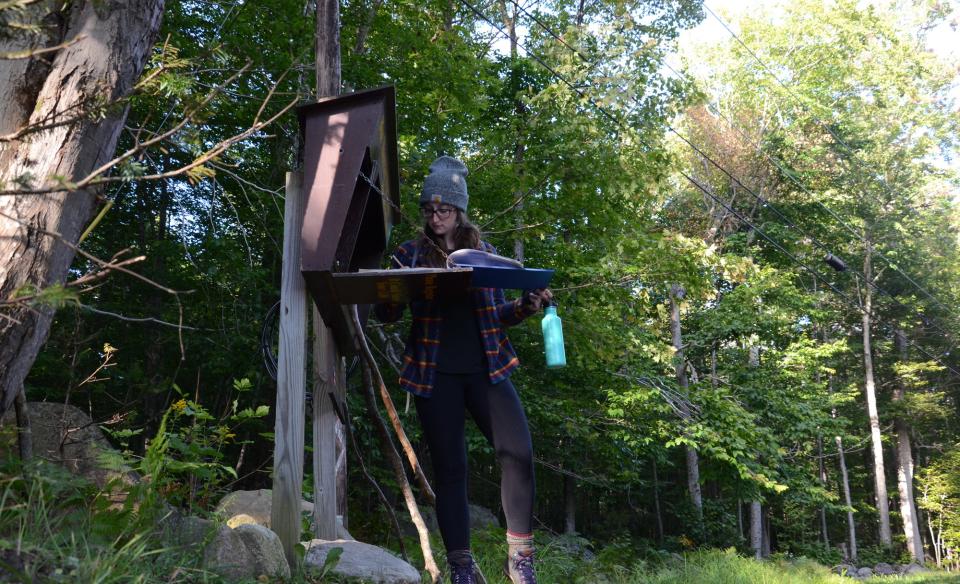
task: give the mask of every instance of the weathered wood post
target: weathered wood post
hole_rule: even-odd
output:
[[[355,333],[342,305],[364,302],[337,291],[336,279],[361,269],[380,268],[391,229],[398,219],[399,198],[394,88],[385,87],[321,100],[298,109],[303,135],[303,173],[289,173],[286,190],[280,329],[273,488],[271,522],[282,543],[291,568],[296,565],[300,535],[305,420],[306,290],[310,292],[321,317],[314,325],[322,341],[317,345],[314,393],[314,430],[318,441],[314,460],[317,492],[316,533],[325,540],[336,538],[336,454],[333,433],[336,417],[329,395],[333,391],[342,401],[344,385],[339,355],[356,354]],[[368,306],[362,306],[361,315],[365,321]]]
[[[297,561],[296,547],[300,539],[301,489],[303,474],[304,438],[305,369],[307,296],[305,283],[300,271],[301,259],[301,234],[306,204],[300,172],[287,173],[285,197],[280,323],[280,339],[278,352],[277,395],[275,414],[274,470],[272,495],[271,526],[280,538],[288,562],[293,569]]]
[[[344,380],[339,379],[341,354],[328,327],[321,317],[317,305],[312,306],[312,318],[314,335],[313,360],[315,370],[313,380],[313,463],[314,509],[313,522],[316,537],[327,540],[337,539],[336,515],[340,514],[346,524],[345,493],[341,493],[346,483],[338,490],[338,478],[346,474],[345,436],[330,398],[331,392],[339,402],[345,398],[340,388],[345,386]],[[320,0],[316,5],[316,45],[315,54],[317,99],[338,96],[341,80],[339,34],[340,24],[338,0]]]

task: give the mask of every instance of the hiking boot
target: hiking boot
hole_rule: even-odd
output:
[[[466,550],[458,550],[448,554],[448,563],[450,571],[451,584],[487,584],[485,579],[473,559],[471,552]]]
[[[536,584],[536,578],[534,568],[534,550],[531,548],[525,551],[516,551],[507,558],[504,571],[510,580],[512,584]]]

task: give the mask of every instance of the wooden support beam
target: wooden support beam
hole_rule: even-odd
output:
[[[296,548],[300,541],[305,412],[305,376],[307,292],[300,268],[301,231],[304,217],[306,196],[302,188],[302,174],[298,172],[287,173],[285,200],[283,256],[281,289],[280,336],[278,353],[277,396],[275,411],[275,436],[271,522],[272,529],[279,536],[291,569],[295,569],[297,562]]]

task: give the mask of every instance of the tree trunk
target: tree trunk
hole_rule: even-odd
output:
[[[857,557],[857,544],[856,531],[847,469],[841,435],[835,437],[837,447],[841,478],[845,504],[847,508],[848,540],[849,542],[849,560],[856,563]]]
[[[574,478],[567,474],[563,474],[564,500],[564,507],[565,511],[564,516],[564,533],[569,534],[576,534],[576,482]]]
[[[117,103],[128,95],[143,70],[160,23],[164,0],[75,0],[70,3],[39,3],[38,21],[66,19],[55,38],[46,39],[53,45],[76,40],[55,53],[48,68],[39,64],[39,60],[30,60],[26,65],[32,77],[24,81],[0,84],[0,122],[6,134],[27,126],[38,126],[55,121],[63,124],[30,134],[29,139],[6,142],[0,171],[0,189],[44,189],[64,186],[56,177],[76,182],[111,160],[128,109],[120,104],[103,109],[103,103]],[[0,300],[6,300],[23,287],[43,288],[63,283],[75,254],[70,244],[76,243],[94,208],[97,193],[87,190],[58,190],[50,194],[1,196],[0,206]],[[0,322],[0,414],[11,405],[49,332],[54,310],[48,307],[16,306],[5,312]],[[25,64],[18,61],[0,61],[0,80],[9,80]],[[16,45],[16,41],[2,40],[0,52]],[[63,14],[52,7],[63,5]],[[22,39],[18,42],[38,46]]]
[[[818,434],[817,439],[818,462],[819,468],[819,481],[822,489],[826,490],[826,474],[824,462],[823,439],[822,435]],[[829,551],[830,546],[825,505],[821,505],[820,512],[821,534],[825,549]]]
[[[674,358],[676,378],[683,394],[687,396],[689,384],[686,372],[686,364],[682,342],[679,301],[684,297],[685,292],[682,286],[675,284],[671,286],[670,294],[672,343],[676,351]],[[694,447],[687,445],[686,450],[686,458],[688,491],[693,505],[699,518],[702,518],[702,499],[699,474],[699,466],[698,453]]]
[[[750,541],[754,556],[758,560],[762,558],[763,537],[762,520],[762,507],[760,501],[750,501]]]
[[[888,547],[892,545],[887,492],[884,466],[883,449],[877,404],[871,345],[872,295],[870,284],[872,280],[872,245],[868,235],[863,270],[866,284],[864,288],[862,321],[863,349],[863,358],[865,378],[865,392],[870,429],[873,459],[876,505],[879,517],[879,540],[882,545]]]
[[[659,492],[659,484],[656,458],[652,458],[653,499],[655,516],[656,520],[657,538],[658,545],[663,546],[664,536],[664,532],[662,516],[660,505]]]
[[[922,564],[924,560],[924,553],[913,488],[913,462],[910,435],[910,426],[901,411],[894,422],[897,435],[897,469],[900,509],[906,541],[908,551],[916,562]],[[895,340],[901,362],[905,364],[908,357],[908,346],[905,332],[898,329],[895,333]],[[902,402],[907,389],[905,381],[901,379],[896,387],[894,395],[894,402]]]
[[[518,64],[517,8],[511,16],[505,1],[501,0],[499,4],[502,12],[502,21],[509,35],[511,63],[510,85],[513,99],[514,111],[514,124],[516,124],[516,141],[514,147],[513,165],[516,178],[516,187],[513,192],[513,200],[518,201],[514,208],[514,222],[516,230],[514,240],[514,258],[521,263],[525,260],[525,247],[522,228],[524,203],[520,200],[524,193],[522,186],[523,166],[525,155],[525,145],[522,132],[522,122],[525,116],[526,108],[520,97],[522,79]]]
[[[751,547],[757,560],[765,556],[763,549],[764,535],[763,523],[762,505],[759,499],[751,502],[750,530],[751,534]],[[759,346],[754,344],[748,347],[748,368],[757,368],[760,364],[760,357]]]

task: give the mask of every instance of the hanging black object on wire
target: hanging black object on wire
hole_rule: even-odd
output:
[[[847,271],[847,265],[843,260],[836,256],[831,253],[827,253],[827,254],[824,258],[824,260],[830,267],[839,272]]]

